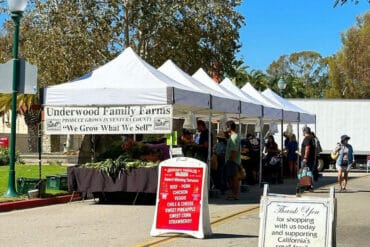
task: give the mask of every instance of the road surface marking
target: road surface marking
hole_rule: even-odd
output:
[[[136,244],[132,247],[158,247],[185,238],[190,238],[192,237],[184,234],[178,234],[174,233],[172,234],[168,234],[157,237],[156,236],[154,240],[148,240],[144,242]],[[238,211],[229,215],[227,215],[219,219],[214,220],[211,222],[211,226],[216,227],[231,221],[240,216],[246,214],[251,213],[260,208],[259,205],[244,210]]]

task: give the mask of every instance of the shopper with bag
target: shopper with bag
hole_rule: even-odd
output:
[[[315,172],[315,168],[316,170],[315,163],[316,154],[315,147],[315,142],[314,138],[311,133],[311,129],[307,126],[303,128],[303,134],[304,138],[302,142],[301,149],[301,166],[302,168],[307,166],[314,175]],[[313,185],[309,186],[312,187],[309,189],[313,190]]]
[[[341,138],[341,142],[339,146],[338,144],[336,149],[339,153],[338,157],[336,161],[336,166],[338,173],[338,184],[341,192],[345,192],[348,180],[348,173],[354,162],[354,155],[352,145],[348,144],[348,140],[351,138],[347,135],[342,135]]]

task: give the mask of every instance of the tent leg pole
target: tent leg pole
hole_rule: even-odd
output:
[[[283,183],[284,177],[284,163],[283,152],[285,147],[284,146],[283,129],[284,120],[282,118],[281,123],[281,160],[280,158],[281,166],[281,175],[280,173],[281,178],[280,178],[281,180],[277,182],[279,183]]]
[[[207,158],[208,176],[208,187],[209,185],[208,191],[212,190],[211,189],[211,167],[210,163],[211,159],[212,143],[212,125],[211,121],[212,117],[212,113],[210,112],[209,111],[208,122],[209,120],[208,125],[208,153]]]
[[[262,180],[262,173],[263,171],[262,172],[263,152],[264,143],[263,136],[263,127],[264,123],[263,122],[263,118],[260,118],[260,152],[259,169],[259,185],[261,188]]]

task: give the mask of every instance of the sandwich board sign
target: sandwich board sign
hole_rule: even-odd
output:
[[[196,159],[184,157],[178,157],[162,161],[159,166],[159,175],[157,191],[156,206],[153,224],[150,234],[152,236],[157,236],[166,233],[182,233],[190,235],[197,238],[203,238],[207,235],[212,235],[210,224],[210,220],[208,204],[207,172],[207,164]]]
[[[334,197],[334,189],[332,186],[329,198],[315,197],[299,197],[286,195],[272,194],[267,194],[268,185],[265,185],[264,194],[261,199],[259,241],[259,247],[269,246],[274,247],[331,247],[336,246],[336,200]]]

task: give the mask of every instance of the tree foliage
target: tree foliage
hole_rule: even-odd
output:
[[[330,70],[329,74],[329,78],[331,82],[331,86],[329,90],[327,90],[327,96],[335,98],[341,97],[348,98],[370,98],[370,20],[370,10],[363,16],[357,18],[357,24],[351,28],[342,35],[342,41],[343,45],[340,51],[329,59],[329,66]]]
[[[176,1],[160,0],[156,1],[144,0],[105,1],[57,0],[32,0],[22,20],[21,26],[20,55],[39,68],[39,85],[49,85],[61,83],[75,78],[110,60],[129,45],[140,55],[154,66],[159,66],[168,59],[172,59],[182,68],[191,74],[201,67],[209,72],[213,70],[221,76],[224,72],[234,73],[233,64],[239,48],[239,28],[245,23],[242,15],[236,11],[237,1],[230,0],[196,1],[198,0]],[[11,22],[6,22],[0,38],[0,63],[10,59],[12,45],[12,26]]]
[[[301,52],[293,53],[289,55],[283,55],[277,60],[270,64],[267,70],[267,73],[270,78],[270,87],[277,90],[277,81],[282,77],[286,81],[287,85],[285,92],[286,97],[295,97],[302,98],[306,97],[317,98],[322,96],[324,90],[328,87],[327,74],[327,61],[319,53],[311,51],[303,51]]]
[[[19,52],[20,56],[38,67],[38,86],[54,85],[75,79],[109,61],[126,47],[130,46],[149,63],[157,67],[164,63],[167,59],[171,59],[180,67],[191,74],[201,67],[220,78],[223,73],[235,74],[234,65],[236,60],[235,56],[240,47],[239,40],[239,29],[244,23],[244,17],[236,10],[236,6],[241,2],[233,0],[215,0],[207,1],[189,0],[183,1],[153,0],[121,0],[101,1],[79,0],[30,0],[26,11],[21,21]],[[0,31],[0,64],[11,59],[13,26],[6,9],[5,0],[0,0],[0,15],[4,15],[7,19]],[[19,107],[27,114],[31,109],[31,105],[38,103],[37,95],[19,95],[18,100]],[[4,111],[9,109],[10,95],[0,95],[0,109]]]
[[[131,1],[134,3],[126,5],[127,21],[125,29],[130,31],[126,34],[125,43],[136,49],[142,57],[155,66],[159,66],[170,58],[185,71],[191,74],[201,67],[210,72],[215,72],[219,78],[223,74],[233,72],[233,63],[236,53],[240,49],[239,38],[239,29],[244,22],[243,16],[235,10],[236,5],[235,1],[222,1],[218,0],[208,1],[189,0],[185,1],[171,1],[161,0],[157,1]]]

